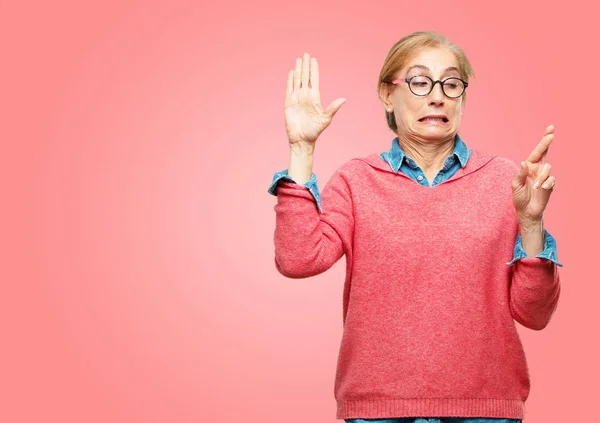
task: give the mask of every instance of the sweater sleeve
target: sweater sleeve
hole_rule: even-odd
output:
[[[560,292],[560,285],[559,266],[563,266],[558,261],[556,255],[551,257],[543,256],[543,252],[534,257],[529,257],[525,255],[517,254],[516,250],[521,243],[518,237],[515,249],[515,256],[520,257],[506,264],[511,264],[510,309],[513,318],[523,326],[533,330],[541,330],[547,326],[557,308]],[[547,232],[546,234],[544,251],[556,251],[554,240]]]
[[[341,167],[333,175],[321,193],[322,209],[320,213],[315,198],[306,186],[287,181],[280,181],[277,191],[277,203],[274,208],[276,213],[276,222],[274,236],[276,269],[283,275],[292,278],[305,278],[325,272],[350,249],[354,226],[353,207],[350,188]]]

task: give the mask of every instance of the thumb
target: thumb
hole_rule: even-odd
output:
[[[325,111],[325,113],[331,117],[333,117],[344,103],[346,102],[346,98],[338,98],[330,103],[327,107]]]
[[[528,173],[528,168],[527,164],[523,161],[521,161],[519,170],[515,178],[516,181],[521,185],[525,184],[529,171]]]

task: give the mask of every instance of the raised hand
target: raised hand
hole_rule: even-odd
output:
[[[555,177],[550,175],[551,165],[545,161],[550,145],[554,138],[554,127],[551,125],[546,128],[545,133],[540,142],[534,149],[528,157],[526,161],[522,161],[520,168],[512,183],[514,205],[520,222],[524,222],[541,221],[546,207],[555,184]]]
[[[346,100],[342,97],[332,101],[323,111],[319,89],[319,77],[318,64],[316,58],[311,58],[309,54],[305,53],[302,59],[297,58],[295,70],[290,70],[288,76],[284,110],[286,131],[290,145],[301,143],[314,144],[319,136],[329,125],[333,117]]]

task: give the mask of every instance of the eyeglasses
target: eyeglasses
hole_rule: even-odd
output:
[[[468,85],[468,83],[459,78],[454,77],[445,79],[444,81],[439,80],[433,81],[430,77],[423,75],[419,75],[408,78],[389,80],[384,80],[383,82],[394,84],[402,82],[408,83],[409,88],[412,93],[418,96],[426,96],[432,91],[435,84],[439,82],[445,95],[450,98],[458,98],[463,94]]]

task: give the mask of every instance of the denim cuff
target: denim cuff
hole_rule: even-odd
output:
[[[316,176],[314,173],[311,173],[311,177],[303,186],[309,189],[309,191],[315,199],[318,207],[319,213],[322,213],[321,198],[319,192]],[[277,196],[278,181],[281,180],[296,183],[288,174],[288,169],[275,173],[273,179],[269,188],[268,187],[268,192],[272,195]]]
[[[558,262],[557,253],[556,241],[548,231],[544,229],[545,242],[544,243],[544,250],[534,257],[540,258],[544,258],[550,260],[558,265],[558,266],[563,267],[562,263]],[[514,250],[514,256],[512,261],[505,263],[508,265],[512,265],[520,259],[528,257],[523,248],[522,243],[522,236],[520,231],[516,239]]]

